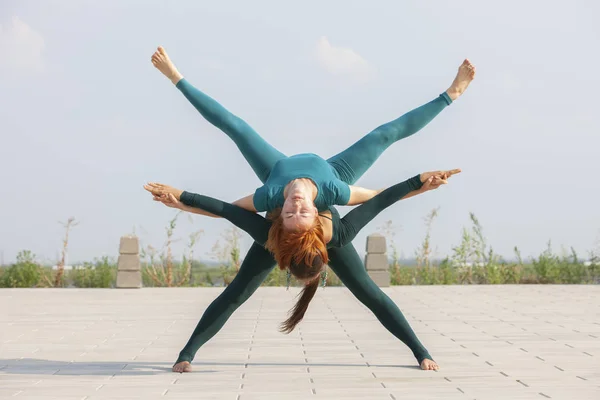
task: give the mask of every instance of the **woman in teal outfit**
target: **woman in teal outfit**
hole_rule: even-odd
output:
[[[327,215],[319,215],[319,211],[328,211],[333,215],[338,215],[332,204],[360,204],[381,207],[381,203],[398,200],[419,193],[424,183],[434,188],[445,182],[449,175],[438,171],[423,181],[424,173],[403,183],[405,194],[398,197],[402,190],[377,192],[351,186],[390,144],[416,132],[463,92],[474,76],[474,69],[468,61],[462,64],[453,85],[437,99],[375,130],[347,150],[324,162],[314,155],[287,157],[271,147],[242,120],[228,112],[214,101],[190,85],[173,66],[163,49],[159,49],[153,56],[153,64],[179,88],[205,118],[228,134],[238,146],[264,185],[251,195],[231,204],[223,203],[217,206],[203,203],[214,199],[180,192],[179,197],[202,214],[224,216],[233,222],[237,219],[263,218],[255,213],[259,210],[272,211],[278,207],[282,207],[281,216],[292,221],[283,225],[291,230],[301,230],[307,226],[313,227],[314,221],[327,221]],[[251,226],[263,226],[261,239],[254,243],[234,280],[205,312],[192,336],[178,359],[173,371],[182,372],[190,369],[190,363],[199,347],[213,336],[223,325],[229,317],[258,287],[276,263],[272,255],[264,248],[272,222],[265,219],[266,223]],[[328,249],[330,259],[323,258],[358,299],[371,309],[388,330],[409,346],[423,369],[438,369],[437,365],[419,341],[398,308],[369,278],[359,257],[350,242],[341,243],[338,239],[338,247]],[[310,262],[299,267],[305,271],[294,274],[306,282],[302,297],[295,308],[296,319],[287,327],[292,329],[301,319],[318,285],[318,278],[325,263]],[[146,187],[160,200],[167,204],[177,200],[173,194],[159,187]],[[290,269],[299,265],[292,261],[286,266]],[[337,232],[333,226],[332,236]],[[348,234],[347,239],[355,235]],[[306,297],[309,301],[301,302]]]
[[[328,243],[329,265],[347,288],[366,306],[372,311],[385,328],[409,347],[422,369],[435,370],[439,368],[418,338],[397,306],[371,279],[351,242],[362,228],[383,210],[398,201],[434,189],[447,182],[448,177],[460,170],[423,173],[386,189],[341,218],[333,206],[328,209],[331,219],[329,223],[332,233]],[[180,190],[166,185],[150,183],[144,187],[154,195],[154,199],[168,206],[203,215],[225,218],[249,234],[255,240],[234,279],[206,310],[187,343],[182,350],[173,368],[175,372],[191,372],[191,362],[199,348],[218,332],[236,309],[248,299],[261,284],[276,264],[272,254],[265,248],[271,221],[254,212],[210,197]],[[284,322],[282,331],[289,332],[301,321],[319,284],[318,278],[324,269],[323,262],[308,266],[291,264],[288,269],[298,268],[294,274],[306,282],[299,299],[288,320]]]
[[[269,144],[243,120],[227,110],[216,101],[190,84],[172,63],[162,47],[152,57],[152,62],[184,95],[205,119],[230,137],[263,183],[254,193],[233,203],[250,211],[277,211],[273,216],[274,222],[270,230],[267,247],[274,255],[279,265],[288,266],[293,260],[300,260],[309,265],[316,257],[322,257],[326,246],[322,226],[323,220],[318,213],[333,205],[358,205],[373,197],[378,191],[352,186],[390,145],[419,131],[465,91],[476,73],[473,66],[467,59],[462,63],[453,82],[447,90],[431,101],[375,129],[344,151],[326,160],[314,154],[301,154],[289,157],[278,151]]]

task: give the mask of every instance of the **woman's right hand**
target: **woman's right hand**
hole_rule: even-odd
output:
[[[175,199],[179,200],[181,195],[183,191],[167,185],[156,183],[151,182],[143,186],[144,188],[155,196],[162,197],[171,194],[173,195]]]
[[[453,170],[439,171],[425,172],[420,174],[420,179],[423,184],[430,179],[428,178],[433,178],[434,181],[439,184],[446,184],[448,179],[452,176],[461,172],[461,169],[451,169]]]
[[[169,194],[159,195],[154,195],[153,198],[154,201],[158,201],[169,207],[177,209],[182,209],[184,205],[171,193],[167,193]]]
[[[434,190],[440,187],[440,186],[448,183],[448,179],[453,175],[460,173],[462,171],[459,169],[452,169],[454,170],[441,171],[437,171],[427,172],[420,174],[420,179],[424,186],[420,190],[421,192],[425,192],[430,190]]]

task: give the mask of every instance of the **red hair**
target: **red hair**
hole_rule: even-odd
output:
[[[319,284],[318,276],[322,271],[324,266],[328,261],[328,254],[321,220],[317,218],[314,226],[305,231],[291,231],[284,228],[280,210],[275,210],[269,217],[273,222],[269,232],[268,239],[265,247],[272,253],[281,270],[287,269],[297,278],[304,280],[310,280],[304,286],[300,294],[300,298],[290,312],[288,319],[281,324],[280,331],[286,333],[292,332],[297,324],[302,320],[310,302],[314,296]]]
[[[265,246],[273,255],[281,270],[287,268],[292,264],[298,264],[313,265],[315,257],[320,257],[323,264],[327,264],[328,260],[327,248],[324,236],[323,226],[319,218],[316,218],[314,226],[305,231],[297,231],[285,230],[280,208],[272,213],[269,217],[273,222],[270,228],[267,241]]]

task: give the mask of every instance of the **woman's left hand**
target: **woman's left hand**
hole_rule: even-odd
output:
[[[153,200],[162,203],[168,207],[182,210],[184,209],[184,205],[178,200],[172,195],[174,194],[169,193],[169,194],[161,196],[153,196]]]
[[[158,183],[150,183],[144,185],[144,189],[145,189],[151,193],[156,197],[167,197],[170,193],[176,200],[180,200],[181,195],[183,191],[172,187],[167,185],[165,185]]]
[[[425,191],[437,189],[442,185],[448,183],[448,179],[452,176],[461,172],[461,169],[451,169],[453,170],[425,172],[420,175],[421,182],[423,182],[423,187],[422,185],[421,191],[425,192]]]

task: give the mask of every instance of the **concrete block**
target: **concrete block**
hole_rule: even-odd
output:
[[[136,254],[121,254],[118,258],[118,270],[121,271],[123,270],[128,271],[137,271],[141,270],[141,265],[139,256]]]
[[[119,253],[122,254],[139,254],[139,239],[135,236],[123,236],[120,240],[120,244]]]
[[[365,266],[368,271],[373,270],[383,270],[387,271],[389,268],[389,262],[388,258],[386,254],[372,254],[370,253],[365,256]]]
[[[367,253],[376,253],[381,254],[386,253],[387,249],[386,239],[383,235],[379,234],[372,234],[367,237],[366,245],[366,249]]]
[[[117,272],[117,276],[116,287],[119,288],[142,288],[142,278],[141,271],[121,271],[121,270]]]
[[[389,287],[390,285],[390,276],[389,271],[368,271],[368,274],[375,283],[380,287]]]

